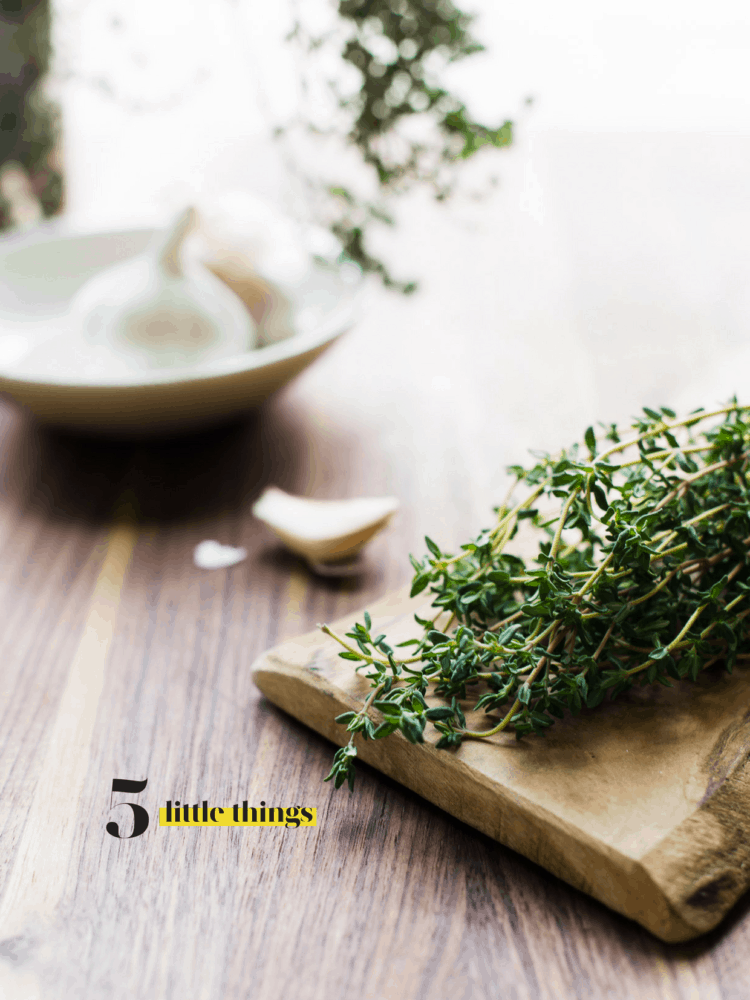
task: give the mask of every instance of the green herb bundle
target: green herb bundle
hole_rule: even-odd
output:
[[[373,635],[369,613],[343,637],[321,626],[345,648],[339,655],[364,670],[372,688],[361,711],[344,713],[336,719],[351,735],[348,745],[337,751],[328,780],[354,787],[355,734],[366,740],[384,738],[399,730],[413,743],[421,742],[428,719],[440,733],[438,748],[456,748],[465,739],[482,739],[512,727],[516,737],[543,732],[558,718],[597,706],[633,687],[697,678],[701,671],[720,660],[730,673],[737,660],[750,659],[745,620],[750,612],[750,494],[747,481],[750,409],[734,403],[708,413],[700,409],[680,421],[670,409],[645,410],[626,437],[612,424],[598,437],[590,426],[582,442],[556,456],[535,453],[532,468],[510,467],[515,481],[508,500],[496,510],[498,521],[455,554],[445,553],[428,537],[428,556],[411,560],[415,571],[411,595],[430,590],[435,617],[414,617],[423,634],[399,645],[413,648],[399,659],[384,635]],[[540,531],[537,557],[531,562],[504,551],[525,518]],[[494,718],[486,728],[469,729],[460,704],[469,697]],[[558,512],[545,518],[540,511],[552,499]],[[427,692],[439,696],[442,704],[428,708]],[[520,486],[527,494],[516,503],[509,499]],[[376,709],[383,721],[372,720],[370,709]]]

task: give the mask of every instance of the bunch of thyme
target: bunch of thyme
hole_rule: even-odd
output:
[[[411,595],[430,589],[437,616],[415,619],[424,634],[399,645],[414,647],[411,656],[398,658],[383,634],[373,636],[369,615],[342,638],[325,625],[321,628],[346,648],[338,655],[364,669],[372,688],[362,709],[336,718],[351,733],[349,744],[337,751],[328,780],[354,785],[355,736],[380,740],[398,730],[413,743],[421,742],[428,719],[441,734],[438,748],[456,748],[465,739],[482,739],[512,727],[517,737],[545,731],[558,717],[595,707],[637,685],[672,685],[671,680],[696,679],[701,671],[720,660],[730,673],[736,661],[750,658],[745,619],[750,613],[750,494],[747,481],[750,409],[735,402],[709,413],[700,408],[681,421],[669,408],[645,409],[625,440],[614,424],[598,437],[590,426],[583,440],[555,457],[536,453],[532,468],[510,467],[515,479],[509,498],[496,510],[497,522],[451,555],[427,538],[428,555],[420,561],[410,556],[415,572]],[[538,553],[532,563],[504,551],[525,518],[541,532]],[[486,729],[469,730],[461,705],[471,687],[478,696],[475,707],[500,718]],[[559,511],[546,519],[539,509],[552,498]],[[516,504],[509,500],[518,485],[528,494]],[[439,707],[428,707],[427,691],[441,698]],[[383,721],[371,719],[370,709],[377,709]]]

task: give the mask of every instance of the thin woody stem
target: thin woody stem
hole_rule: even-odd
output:
[[[597,457],[595,461],[600,462],[611,455],[625,450],[630,447],[637,445],[641,441],[654,437],[665,430],[672,431],[678,428],[692,426],[707,419],[737,411],[749,409],[736,404],[731,405],[709,412],[704,412],[674,423],[663,421],[655,428],[641,434],[637,437],[626,442],[620,442]]]
[[[516,698],[513,705],[504,718],[496,727],[484,732],[480,732],[465,730],[461,730],[461,735],[466,737],[483,739],[503,731],[508,725],[521,704],[520,698]],[[560,637],[553,633],[548,646],[547,655],[542,656],[524,683],[524,687],[529,688],[535,679],[546,664],[549,655],[554,649],[556,642]]]
[[[332,630],[326,623],[318,626],[320,630],[334,639],[338,642],[348,651],[355,654],[366,663],[376,664],[386,667],[390,667],[390,662],[364,653],[360,650],[347,643],[345,639]],[[397,665],[409,664],[419,662],[424,658],[420,655],[403,659],[394,659]]]

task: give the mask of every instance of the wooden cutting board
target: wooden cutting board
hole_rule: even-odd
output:
[[[360,758],[463,821],[518,852],[670,942],[686,941],[713,928],[750,884],[750,668],[737,668],[732,676],[712,671],[697,681],[630,692],[616,701],[556,723],[544,737],[530,736],[519,741],[506,732],[484,741],[467,740],[457,751],[436,750],[438,734],[428,722],[424,744],[412,745],[399,733],[378,742],[356,740]],[[369,683],[355,674],[352,663],[338,658],[338,643],[317,631],[278,645],[253,663],[254,681],[270,701],[338,745],[349,736],[333,719],[342,712],[361,707]],[[375,632],[385,632],[391,645],[420,633],[412,614],[426,611],[423,598],[411,599],[402,591],[369,607]],[[488,728],[495,717],[466,712],[471,728]],[[341,634],[363,616],[361,612],[334,625]]]

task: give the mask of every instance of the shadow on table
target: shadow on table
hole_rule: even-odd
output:
[[[47,518],[75,519],[101,525],[111,521],[123,499],[133,501],[139,522],[167,523],[207,518],[241,509],[271,481],[290,488],[310,462],[304,415],[289,406],[268,406],[241,419],[197,433],[171,438],[130,441],[79,435],[41,427],[15,409],[0,409],[0,433],[4,439],[0,451],[0,498],[16,510],[41,513]]]

